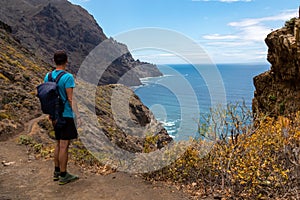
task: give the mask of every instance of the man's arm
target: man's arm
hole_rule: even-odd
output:
[[[73,98],[73,88],[66,88],[67,99],[72,109],[75,114],[77,119],[80,117],[78,109],[76,100],[74,99]]]

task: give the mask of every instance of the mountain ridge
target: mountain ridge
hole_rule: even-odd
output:
[[[37,56],[49,63],[53,63],[52,58],[53,53],[58,49],[63,49],[67,51],[69,55],[69,70],[73,73],[77,72],[81,64],[91,51],[101,43],[109,39],[104,33],[102,29],[96,21],[93,16],[89,14],[86,10],[79,6],[73,4],[66,0],[4,0],[0,2],[0,20],[9,25],[12,29],[12,33],[16,39]],[[99,82],[100,85],[118,83],[119,79],[130,70],[135,72],[125,84],[132,86],[141,85],[139,78],[162,75],[155,65],[134,60],[129,50],[126,54],[121,56],[112,62],[110,66],[100,66],[107,68]],[[120,43],[116,43],[115,48],[119,48]],[[140,68],[136,66],[144,66],[148,66]]]

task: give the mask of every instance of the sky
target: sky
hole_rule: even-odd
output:
[[[138,29],[149,28],[156,28],[164,30],[173,31],[186,37],[198,44],[207,54],[213,63],[267,63],[267,47],[264,40],[271,31],[283,27],[285,22],[293,17],[298,17],[299,0],[68,0],[71,2],[81,6],[87,10],[96,20],[103,30],[107,37],[116,37],[120,34]],[[159,49],[130,49],[130,45],[129,48],[134,58],[144,61],[156,64],[169,64],[184,63],[185,61],[170,52]],[[191,48],[190,52],[192,55],[193,51]],[[174,46],[178,41],[174,41]]]

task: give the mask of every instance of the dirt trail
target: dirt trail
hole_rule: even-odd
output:
[[[78,181],[62,186],[52,180],[53,168],[53,164],[51,160],[46,160],[36,159],[31,155],[27,153],[26,146],[18,145],[15,138],[0,143],[0,200],[19,199],[23,200],[34,199],[74,199],[87,200],[91,199],[112,200],[164,200],[172,199],[176,200],[189,199],[187,194],[181,192],[170,186],[167,186],[161,183],[153,185],[136,176],[119,172],[104,176],[94,174],[84,171],[80,168],[70,163],[69,168],[70,172],[77,174],[81,177]],[[44,117],[40,117],[29,122],[25,131],[30,134],[36,127],[39,120]]]

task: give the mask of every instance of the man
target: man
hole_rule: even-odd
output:
[[[75,87],[75,81],[73,75],[69,73],[65,73],[60,79],[58,83],[58,89],[60,96],[65,103],[64,108],[62,115],[66,122],[66,123],[62,128],[58,128],[54,126],[55,133],[55,137],[57,141],[54,154],[54,161],[55,167],[53,179],[55,181],[59,181],[59,185],[63,185],[78,179],[79,177],[71,174],[67,172],[68,155],[68,151],[70,140],[75,139],[79,136],[78,135],[75,123],[75,118],[77,121],[77,125],[79,125],[79,114],[76,102],[73,98],[73,90]],[[56,65],[56,69],[52,71],[52,75],[53,81],[63,71],[65,71],[68,61],[67,55],[65,51],[60,50],[54,53],[54,61]],[[49,74],[48,72],[44,79],[47,83]]]

